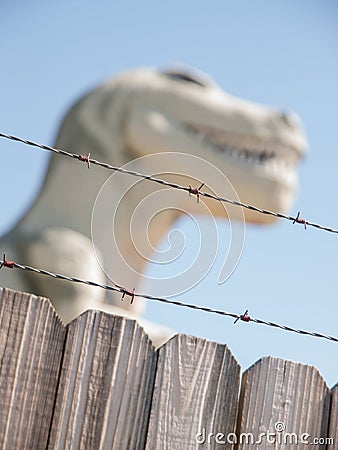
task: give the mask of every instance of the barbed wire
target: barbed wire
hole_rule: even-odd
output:
[[[107,163],[99,161],[90,157],[90,153],[87,155],[83,155],[69,152],[65,150],[59,149],[15,136],[6,134],[0,132],[0,137],[52,152],[56,154],[66,156],[86,163],[89,169],[91,164],[93,164],[104,168],[133,176],[169,187],[187,192],[196,195],[198,201],[200,196],[212,199],[223,203],[227,203],[232,205],[237,206],[263,214],[273,216],[277,218],[283,219],[304,225],[305,229],[308,226],[332,233],[338,234],[338,229],[321,225],[304,219],[300,215],[299,211],[296,216],[291,216],[261,208],[219,196],[194,188],[191,186],[183,186],[179,184],[171,182],[149,175],[143,174],[139,172],[117,167]],[[201,187],[205,184],[203,183]]]
[[[273,322],[251,317],[248,313],[247,309],[244,314],[238,314],[199,305],[187,303],[181,301],[168,299],[163,297],[159,297],[146,294],[136,293],[134,289],[131,291],[114,283],[114,286],[68,276],[21,264],[6,259],[5,253],[3,256],[3,260],[0,260],[0,269],[4,267],[11,269],[16,268],[28,271],[58,279],[83,284],[100,288],[106,290],[120,292],[122,295],[121,302],[127,294],[131,299],[131,304],[135,298],[141,298],[145,299],[187,308],[209,313],[230,317],[235,319],[234,323],[236,323],[240,320],[244,322],[253,322],[260,325],[264,325],[299,334],[325,339],[334,342],[338,342],[338,337],[327,335],[321,333],[308,331],[291,327]]]

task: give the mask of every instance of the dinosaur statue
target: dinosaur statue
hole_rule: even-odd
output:
[[[136,166],[141,171],[145,168],[137,165],[137,158],[156,153],[177,152],[194,155],[209,161],[227,176],[242,202],[285,213],[291,206],[297,187],[296,165],[303,155],[306,147],[306,140],[297,116],[230,96],[206,76],[192,69],[162,70],[147,68],[123,73],[107,81],[80,99],[64,117],[55,142],[55,147],[82,154],[91,153],[91,157],[120,167],[136,158]],[[9,258],[25,264],[72,276],[102,282],[109,282],[97,261],[91,241],[91,215],[96,197],[111,173],[95,166],[88,171],[85,165],[71,159],[52,154],[42,188],[30,208],[14,227],[0,239],[0,248]],[[107,293],[100,289],[16,270],[0,270],[0,285],[49,297],[63,320],[67,323],[85,310],[92,308],[137,318],[151,337],[155,345],[159,345],[172,335],[172,331],[143,319],[141,314],[143,306],[141,300],[121,302],[121,294]],[[122,221],[117,231],[126,259],[135,263],[137,271],[130,271],[118,264],[114,264],[114,256],[105,245],[98,249],[104,261],[111,261],[117,280],[123,279],[125,288],[138,287],[145,262],[134,250],[129,235],[129,226]],[[178,217],[177,211],[167,211],[157,221],[150,237],[154,247]],[[229,216],[249,222],[261,224],[272,222],[275,218],[233,206],[228,211]],[[155,188],[151,182],[143,181],[136,193],[125,198],[123,208],[132,210]],[[200,212],[198,203],[186,193],[180,193],[181,209],[195,214]],[[219,203],[211,200],[208,205],[212,214],[221,215]],[[120,186],[112,185],[109,192],[113,200],[120,196]],[[177,166],[177,171],[189,174],[190,167]],[[150,171],[155,174],[163,171],[163,167],[153,166]],[[216,192],[226,196],[229,192]],[[205,183],[209,182],[207,173]]]

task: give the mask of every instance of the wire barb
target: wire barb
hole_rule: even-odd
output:
[[[120,288],[121,293],[122,291],[122,296],[121,301],[123,301],[126,295],[130,297],[131,298],[130,303],[131,304],[133,304],[135,296],[135,288],[132,289],[132,291],[128,290],[125,288],[116,284],[114,285],[119,288]]]
[[[8,261],[6,258],[5,252],[3,255],[3,260],[0,265],[0,269],[4,267],[9,268],[14,268],[15,266],[15,262],[13,261]]]
[[[240,315],[235,319],[234,324],[235,324],[240,320],[244,321],[245,322],[249,322],[251,321],[251,317],[248,314],[248,309],[247,309],[244,314]]]
[[[299,210],[295,219],[294,217],[293,224],[298,223],[303,224],[306,230],[307,221],[301,218],[300,216],[300,212]]]
[[[86,162],[87,164],[88,169],[90,169],[90,158],[91,154],[89,152],[88,155],[81,155],[79,154],[77,159],[81,161]]]
[[[205,183],[203,182],[200,186],[199,188],[192,188],[191,184],[190,186],[189,184],[189,196],[194,195],[196,195],[197,201],[197,203],[199,203],[200,195],[200,190],[204,185]]]

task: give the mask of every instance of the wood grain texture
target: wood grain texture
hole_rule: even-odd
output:
[[[297,445],[293,444],[295,437],[286,435],[294,432],[300,440],[303,433],[307,433],[309,443],[314,438],[327,435],[330,401],[330,395],[328,387],[316,368],[303,364],[271,357],[264,357],[252,366],[243,374],[242,381],[237,429],[238,440],[242,433],[251,433],[248,439],[261,437],[262,442],[259,448],[266,449],[275,449],[277,444],[272,442],[274,435],[268,440],[266,432],[275,433],[275,437],[281,445],[276,447],[281,450],[301,449],[310,447],[304,442]],[[255,448],[242,436],[242,445],[238,445],[238,449],[250,449]],[[319,445],[311,445],[312,449],[325,448]],[[285,429],[281,432],[277,432],[279,428]],[[303,440],[307,438],[303,435]]]
[[[329,440],[327,443],[327,450],[336,450],[338,447],[338,383],[331,389],[331,400],[330,417],[330,421],[328,433],[325,437],[333,440],[329,444]]]
[[[0,289],[0,397],[1,401],[0,414],[0,441],[2,450],[25,449],[37,450],[46,448],[51,422],[55,397],[57,388],[63,346],[65,335],[65,328],[47,299],[6,289]]]
[[[50,449],[131,450],[251,449],[255,448],[280,450],[317,449],[333,450],[337,448],[338,436],[338,384],[330,391],[316,368],[298,363],[270,357],[262,358],[243,374],[239,399],[240,371],[239,365],[225,345],[185,335],[177,335],[156,352],[149,339],[135,321],[96,311],[88,311],[65,327],[47,299],[6,289],[0,289],[0,450]],[[323,438],[320,442],[313,444],[315,438]],[[284,428],[279,434],[276,424]]]
[[[140,327],[134,321],[96,311],[88,311],[68,325],[68,329],[61,375],[49,445],[49,449],[111,449],[128,450],[144,448],[156,362],[156,354],[151,342]]]
[[[237,363],[226,346],[206,340],[184,335],[177,335],[157,351],[159,353],[146,448],[150,450],[170,450],[213,449],[217,448],[228,449],[232,447],[225,445],[217,445],[214,438],[210,438],[211,444],[203,443],[203,432],[207,435],[221,433],[226,434],[234,431],[236,419],[239,385],[240,369]]]

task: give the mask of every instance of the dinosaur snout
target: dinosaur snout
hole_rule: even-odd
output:
[[[291,111],[281,110],[282,111],[278,111],[278,115],[281,121],[288,126],[294,129],[297,129],[303,132],[304,128],[301,120],[299,116],[295,113]]]
[[[298,159],[302,159],[308,151],[308,145],[305,130],[302,121],[299,116],[295,113],[291,111],[281,110],[276,110],[276,120],[275,124],[277,129],[279,129],[280,133],[283,137],[284,143],[288,144],[295,150],[298,155]]]

